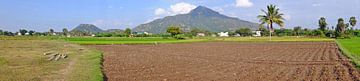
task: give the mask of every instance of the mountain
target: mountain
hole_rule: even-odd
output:
[[[168,16],[161,19],[157,19],[151,22],[144,24],[142,24],[134,28],[133,31],[141,32],[162,33],[166,32],[167,27],[171,25],[177,25],[181,26],[183,30],[188,31],[194,28],[196,28],[210,31],[215,32],[232,31],[241,28],[246,28],[244,27],[254,30],[258,29],[259,25],[259,24],[243,20],[236,18],[230,17],[220,14],[220,13],[210,9],[203,6],[199,6],[187,14],[181,14],[173,16]]]
[[[71,32],[76,31],[89,32],[93,33],[104,32],[103,30],[99,28],[92,24],[81,24],[72,30],[71,31]]]

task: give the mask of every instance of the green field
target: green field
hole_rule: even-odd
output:
[[[0,40],[0,81],[99,81],[103,80],[103,76],[101,70],[101,60],[102,56],[101,52],[92,49],[88,49],[79,45],[69,43],[55,40],[36,40],[32,37],[31,40],[20,39],[14,40]],[[47,56],[42,54],[49,51],[60,53],[68,53],[68,58],[57,60],[59,61],[49,61]],[[81,47],[82,51],[78,51]]]
[[[347,39],[341,39],[337,40],[337,42],[339,46],[343,53],[344,54],[352,60],[352,61],[356,66],[356,67],[360,68],[360,37],[355,37],[357,38]]]

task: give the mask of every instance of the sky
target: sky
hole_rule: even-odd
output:
[[[335,26],[338,18],[344,18],[347,22],[351,16],[355,16],[360,21],[360,0],[0,0],[0,30],[13,31],[17,31],[21,29],[33,30],[42,32],[47,31],[51,28],[57,31],[61,31],[64,27],[70,30],[81,24],[93,24],[102,29],[118,29],[133,28],[139,25],[167,16],[171,16],[179,14],[185,14],[198,6],[204,6],[231,17],[235,17],[240,19],[258,23],[257,15],[262,14],[261,9],[265,9],[267,5],[272,4],[277,5],[284,14],[285,19],[285,28],[292,28],[296,26],[313,29],[318,28],[318,20],[321,16],[326,18],[329,26]]]

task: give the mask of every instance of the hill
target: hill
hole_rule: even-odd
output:
[[[236,18],[230,17],[220,14],[220,13],[210,9],[203,6],[199,6],[187,14],[181,14],[173,16],[168,16],[164,18],[155,20],[149,23],[143,24],[140,25],[134,28],[133,31],[141,32],[162,33],[166,32],[167,27],[171,25],[178,25],[183,27],[183,30],[188,31],[194,28],[196,28],[210,31],[214,32],[231,31],[241,28],[250,28],[254,30],[258,29],[259,24],[243,20]]]
[[[71,32],[76,31],[87,32],[96,33],[101,32],[105,32],[103,30],[99,28],[92,24],[81,24],[72,30],[71,31]]]

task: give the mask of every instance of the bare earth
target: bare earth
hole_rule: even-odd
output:
[[[261,80],[282,81],[286,80],[295,81],[305,80],[326,81],[335,81],[333,80],[347,81],[360,80],[358,72],[345,56],[340,53],[335,43],[331,42],[287,42],[265,43],[250,43],[228,42],[209,42],[207,43],[194,43],[172,44],[161,44],[156,46],[152,45],[93,45],[88,47],[94,47],[100,50],[104,51],[104,71],[109,81],[144,81],[153,80],[157,81],[161,80],[174,81],[206,81],[210,80],[223,81],[256,81]]]

